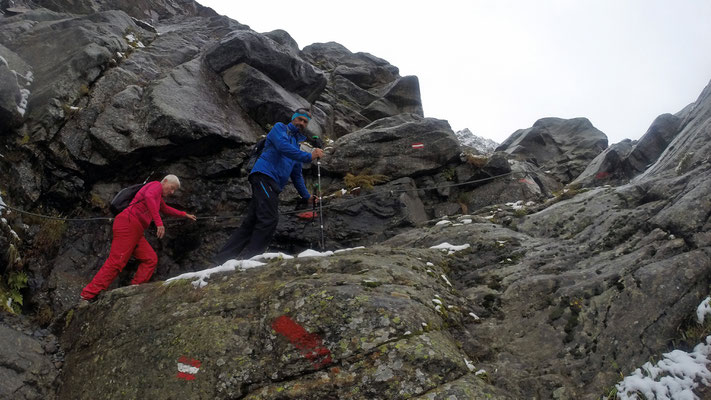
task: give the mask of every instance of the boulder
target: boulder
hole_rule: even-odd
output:
[[[353,82],[360,87],[366,90],[375,88],[392,82],[398,78],[399,69],[386,61],[367,53],[353,53],[345,47],[334,42],[315,43],[305,47],[303,51],[304,57],[323,71],[329,71],[335,75],[339,75]]]
[[[245,63],[242,63],[229,68],[222,73],[223,79],[229,88],[230,93],[235,97],[242,108],[248,115],[262,127],[272,126],[278,121],[289,121],[293,111],[299,108],[309,108],[310,104],[300,96],[290,93],[271,79],[256,69]]]
[[[41,399],[54,398],[56,394],[56,382],[59,372],[52,359],[52,354],[57,352],[57,341],[55,337],[45,330],[33,333],[27,329],[28,323],[24,324],[12,321],[4,321],[5,317],[0,317],[0,337],[4,343],[0,348],[0,397],[10,399]]]
[[[86,309],[75,311],[61,343],[67,353],[59,399],[125,397],[163,399],[185,397],[285,399],[310,398],[409,398],[427,393],[434,388],[439,392],[489,393],[492,398],[512,398],[479,379],[474,379],[467,363],[473,363],[457,346],[458,338],[447,331],[446,324],[459,324],[469,318],[466,304],[459,304],[443,277],[444,256],[437,250],[404,250],[376,249],[340,253],[334,256],[275,260],[263,266],[241,272],[213,275],[204,287],[196,288],[187,280],[130,287],[113,291]],[[153,365],[136,373],[138,365]],[[86,368],[87,360],[93,360],[93,368]],[[156,387],[144,382],[161,382]],[[110,376],[100,371],[112,370]]]
[[[627,139],[615,144],[611,145],[591,161],[584,171],[571,183],[574,185],[579,185],[587,187],[627,182],[631,176],[641,171],[629,170],[630,164],[626,162],[633,150],[635,145],[631,140]]]
[[[343,175],[350,173],[356,175],[367,171],[368,174],[381,174],[393,179],[432,172],[459,157],[459,144],[446,121],[412,115],[401,115],[378,120],[360,130],[342,137],[335,142],[333,152],[324,157],[324,169],[330,173]]]
[[[266,36],[248,30],[239,30],[231,33],[221,40],[219,44],[206,53],[206,61],[213,71],[220,73],[235,65],[245,63],[265,74],[284,88],[297,94],[311,102],[315,100],[326,85],[326,79],[321,72],[299,57],[292,55],[288,47],[283,46]]]
[[[385,88],[382,92],[384,92],[383,98],[388,101],[392,102],[399,111],[401,113],[415,114],[424,117],[420,94],[419,81],[416,76],[406,76],[397,79],[395,82]]]
[[[262,34],[271,39],[287,49],[290,54],[295,57],[300,57],[301,52],[299,48],[298,43],[290,36],[288,32],[278,29]]]
[[[588,186],[604,184],[617,184],[624,183],[644,171],[655,162],[679,132],[681,128],[682,119],[674,115],[664,114],[656,118],[648,130],[639,140],[633,144],[629,139],[611,146],[596,157],[573,183]]]
[[[704,88],[697,101],[690,106],[681,111],[677,117],[683,118],[680,126],[681,130],[666,148],[655,164],[634,179],[637,181],[642,181],[652,176],[664,176],[683,175],[691,172],[699,168],[704,169],[710,164],[708,155],[711,150],[711,133],[703,127],[711,117],[711,83]]]
[[[604,133],[598,130],[585,118],[576,118],[567,120],[558,118],[545,118],[539,120],[530,128],[516,131],[498,147],[495,151],[503,151],[531,161],[543,171],[549,171],[561,182],[565,184],[570,182],[582,173],[589,163],[601,152],[607,147],[607,138]]]
[[[325,200],[323,211],[324,241],[327,248],[336,248],[351,247],[374,244],[400,233],[429,219],[418,193],[417,187],[411,178],[402,178],[375,187],[371,192],[361,187],[360,194],[348,194],[341,197],[331,197]],[[290,212],[280,219],[272,249],[290,253],[298,252],[301,248],[319,248],[320,238],[319,218],[303,219],[296,217],[299,213],[312,210],[311,209]]]

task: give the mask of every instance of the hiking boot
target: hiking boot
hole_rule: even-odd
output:
[[[78,304],[77,305],[77,309],[81,309],[85,308],[96,301],[96,298],[90,299],[86,299],[82,297],[80,297],[80,300]]]

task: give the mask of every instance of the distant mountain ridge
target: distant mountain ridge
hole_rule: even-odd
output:
[[[493,153],[495,149],[499,146],[499,143],[487,138],[480,137],[471,132],[467,127],[465,129],[455,132],[456,137],[462,145],[473,148],[485,154],[489,153]]]

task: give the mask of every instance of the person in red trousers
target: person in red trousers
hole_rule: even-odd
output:
[[[176,175],[167,175],[161,182],[155,181],[147,183],[137,193],[128,207],[118,214],[113,223],[113,237],[108,258],[89,284],[81,292],[80,306],[84,306],[93,300],[99,293],[107,288],[126,265],[132,255],[140,262],[138,268],[130,284],[136,285],[147,282],[151,277],[157,265],[157,255],[144,236],[145,230],[153,221],[157,227],[157,236],[160,240],[165,234],[165,228],[158,211],[170,216],[183,217],[196,221],[196,216],[175,209],[166,205],[163,199],[173,194],[181,185]]]

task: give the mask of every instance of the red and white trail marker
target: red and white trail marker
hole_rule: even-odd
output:
[[[194,380],[196,375],[200,369],[201,363],[199,360],[194,359],[190,359],[184,356],[179,358],[177,364],[178,372],[177,376],[179,379],[190,380]]]
[[[424,144],[422,143],[415,143],[410,146],[414,149],[422,149],[424,148]]]

